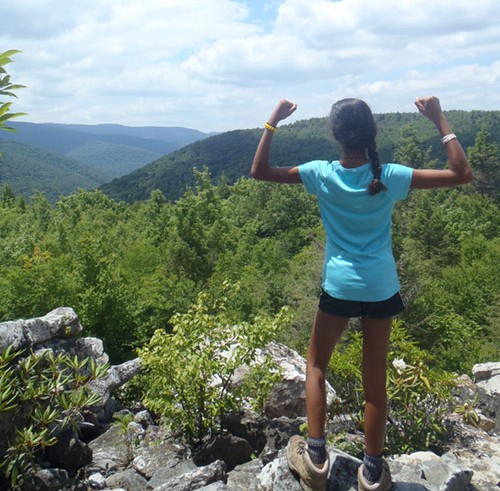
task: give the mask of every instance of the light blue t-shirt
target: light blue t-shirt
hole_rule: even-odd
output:
[[[326,233],[326,244],[322,287],[332,297],[348,300],[361,301],[381,301],[389,298],[399,291],[399,281],[391,243],[391,216],[395,202],[405,198],[408,194],[413,170],[405,166],[391,163],[382,165],[381,179],[387,190],[371,196],[366,188],[373,178],[371,163],[355,168],[345,168],[337,161],[312,161],[299,166],[299,174],[308,192],[317,196],[321,215]]]

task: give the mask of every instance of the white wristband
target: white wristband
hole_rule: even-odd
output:
[[[442,137],[441,140],[442,143],[445,144],[452,140],[457,138],[457,137],[453,132]]]

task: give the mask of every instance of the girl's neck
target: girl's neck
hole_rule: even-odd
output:
[[[366,154],[366,151],[352,151],[344,150],[343,154],[340,161],[341,165],[346,168],[354,168],[359,167],[369,162],[369,160]]]

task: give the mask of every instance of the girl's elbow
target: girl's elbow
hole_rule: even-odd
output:
[[[250,173],[251,177],[257,180],[266,180],[268,168],[269,168],[269,164],[268,163],[256,162],[254,160]]]
[[[252,168],[250,174],[253,179],[259,180],[263,180],[263,178],[262,171],[261,171],[258,169],[256,169]]]
[[[466,172],[459,177],[459,184],[466,184],[471,183],[474,179],[474,177],[472,172],[469,168]]]

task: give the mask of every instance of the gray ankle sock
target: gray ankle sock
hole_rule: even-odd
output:
[[[307,442],[307,450],[311,460],[315,464],[320,465],[324,463],[327,459],[326,444],[326,438],[313,438],[308,435]]]
[[[366,479],[372,483],[374,483],[378,481],[381,475],[382,469],[382,454],[378,456],[371,456],[364,452],[363,467],[363,475]]]

